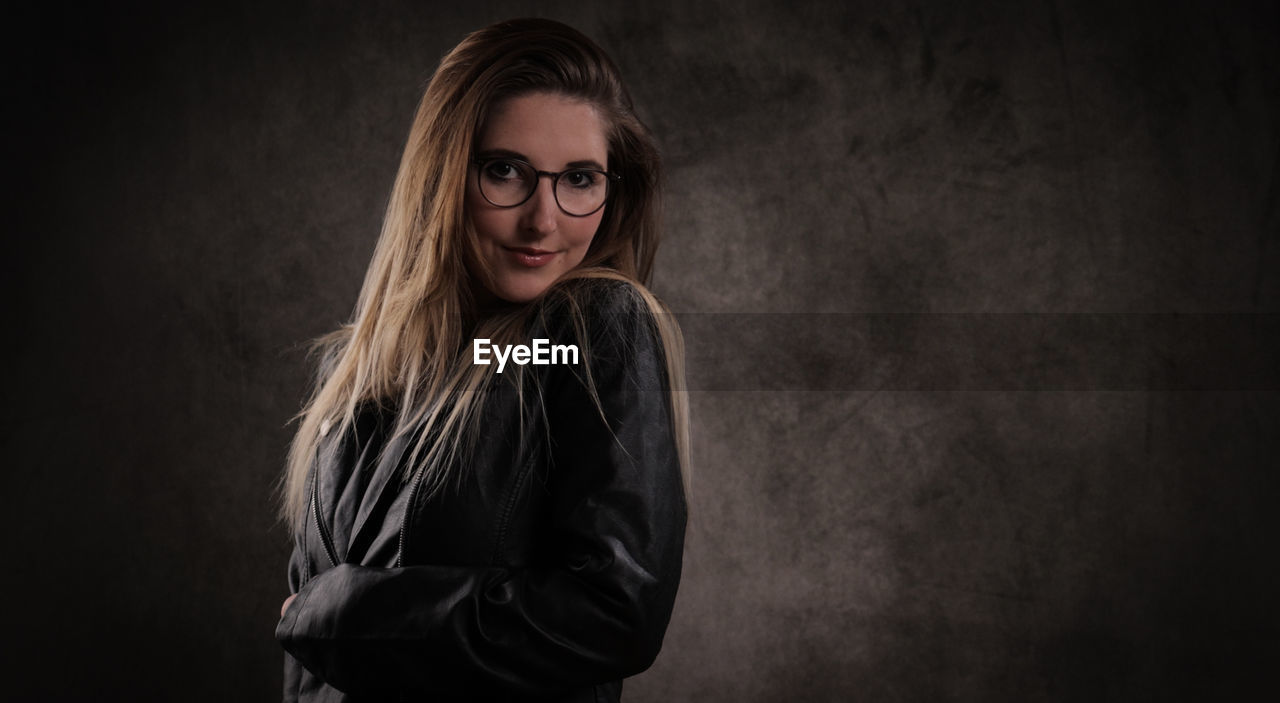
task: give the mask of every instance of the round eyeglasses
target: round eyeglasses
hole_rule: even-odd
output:
[[[497,207],[508,208],[522,205],[534,194],[542,177],[551,177],[555,201],[565,214],[576,217],[584,217],[593,214],[605,205],[614,181],[620,180],[621,176],[601,170],[588,168],[575,168],[557,172],[539,171],[526,161],[509,157],[475,158],[473,162],[477,167],[477,182],[481,194],[489,203]]]

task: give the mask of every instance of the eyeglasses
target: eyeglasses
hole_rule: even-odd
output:
[[[542,177],[552,177],[554,197],[559,207],[565,214],[575,217],[584,217],[593,214],[605,205],[613,182],[620,180],[621,176],[597,169],[575,168],[559,172],[540,171],[521,159],[506,157],[480,158],[472,160],[477,167],[477,182],[482,196],[492,205],[503,208],[515,207],[523,204],[534,194]]]

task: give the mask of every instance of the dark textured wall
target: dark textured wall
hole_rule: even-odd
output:
[[[350,314],[415,103],[438,58],[468,31],[505,17],[539,13],[574,23],[614,53],[669,164],[668,231],[653,288],[685,316],[697,470],[685,577],[664,651],[651,671],[627,683],[628,701],[1229,699],[1266,682],[1280,655],[1275,458],[1280,447],[1280,286],[1280,24],[1274,4],[1190,3],[1045,3],[572,3],[330,4],[47,10],[12,18],[7,45],[9,214],[4,283],[10,301],[0,531],[5,537],[3,688],[29,700],[275,700],[282,654],[272,638],[289,544],[270,499],[307,376],[300,345]]]

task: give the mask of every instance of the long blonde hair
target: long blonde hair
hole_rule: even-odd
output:
[[[559,294],[574,296],[568,279],[608,278],[631,282],[652,313],[665,351],[676,445],[688,489],[688,409],[684,389],[683,344],[673,317],[646,288],[660,234],[661,163],[652,135],[637,117],[616,66],[593,41],[568,26],[544,18],[502,22],[470,34],[443,58],[418,106],[388,204],[381,232],[350,323],[314,341],[321,360],[310,398],[294,419],[301,419],[280,485],[283,518],[297,525],[306,507],[305,484],[320,440],[331,432],[346,432],[364,402],[398,408],[396,433],[425,428],[409,457],[410,472],[421,471],[421,489],[430,494],[458,477],[469,431],[494,374],[470,362],[468,340],[473,334],[505,344],[524,337],[537,301],[480,319],[472,290],[489,274],[479,269],[478,240],[463,206],[466,178],[475,140],[487,110],[501,100],[534,92],[549,92],[590,102],[606,120],[610,169],[621,176],[582,264],[551,287]]]

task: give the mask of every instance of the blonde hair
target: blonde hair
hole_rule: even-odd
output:
[[[568,26],[544,18],[502,22],[470,34],[442,59],[418,106],[388,204],[381,232],[350,322],[313,342],[322,362],[309,399],[294,420],[300,420],[280,486],[283,517],[296,525],[306,508],[305,484],[320,440],[330,432],[346,432],[364,402],[398,408],[396,434],[425,427],[409,458],[408,473],[421,472],[420,490],[432,493],[458,477],[479,409],[493,376],[488,367],[472,365],[466,340],[473,334],[503,344],[524,338],[539,300],[481,320],[471,291],[489,277],[476,253],[478,242],[464,208],[466,178],[475,140],[488,110],[500,100],[536,92],[549,92],[590,102],[606,122],[610,170],[621,175],[582,264],[548,289],[573,298],[575,287],[563,284],[572,279],[616,279],[632,284],[652,314],[664,349],[671,394],[673,431],[688,491],[688,413],[684,387],[683,346],[679,330],[668,310],[646,289],[660,235],[661,163],[652,135],[637,117],[616,66],[593,41]]]

